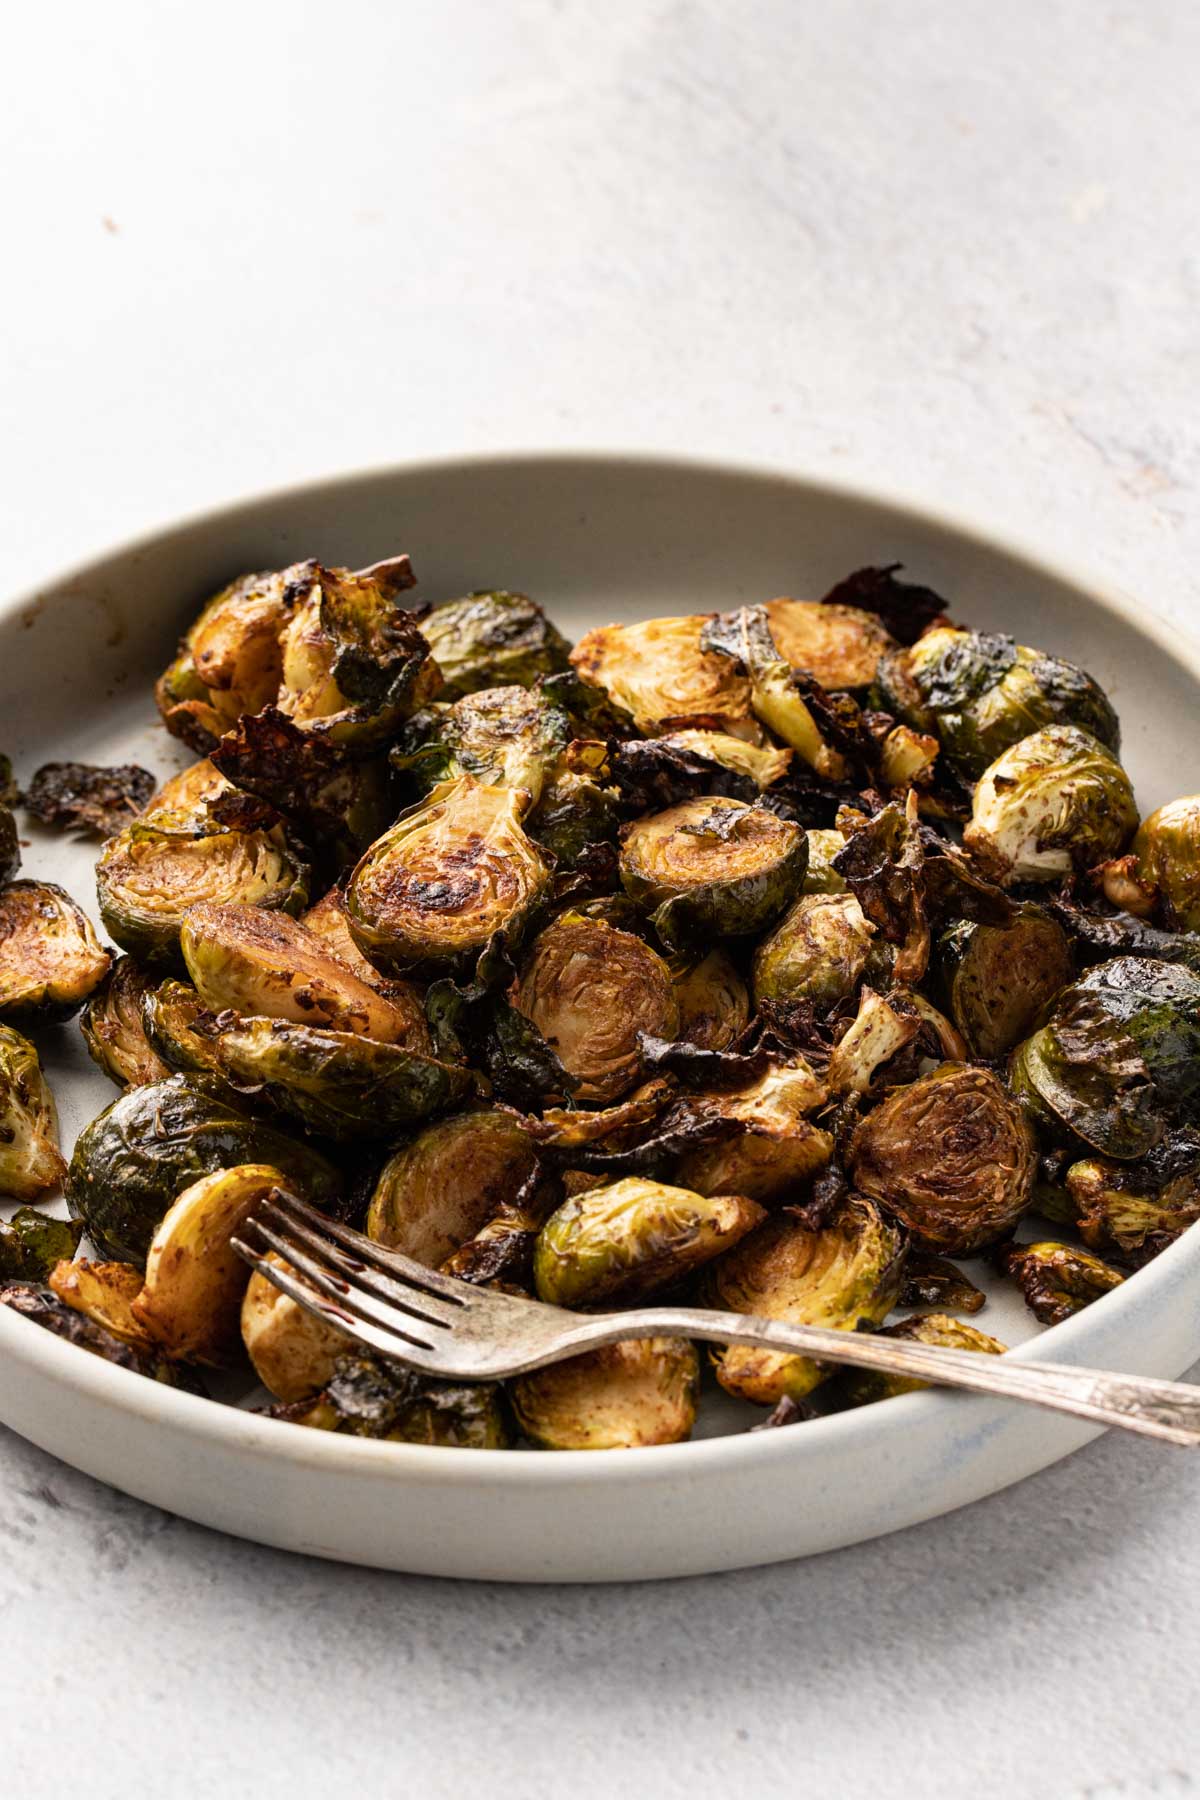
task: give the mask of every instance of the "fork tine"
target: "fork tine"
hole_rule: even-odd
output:
[[[251,1222],[256,1224],[264,1218],[272,1222],[279,1231],[333,1265],[336,1272],[344,1276],[354,1285],[367,1288],[424,1321],[440,1325],[451,1325],[458,1309],[440,1298],[370,1268],[359,1258],[350,1254],[292,1216],[272,1198],[259,1203]]]
[[[332,1239],[347,1249],[362,1262],[385,1272],[394,1272],[412,1285],[456,1305],[466,1305],[475,1295],[470,1285],[430,1269],[399,1252],[378,1244],[363,1234],[334,1220],[294,1195],[277,1189],[273,1192],[272,1204],[311,1227],[323,1238]]]
[[[429,1373],[437,1373],[437,1364],[433,1353],[414,1339],[383,1330],[351,1314],[339,1303],[328,1301],[289,1270],[272,1263],[241,1239],[233,1236],[230,1245],[243,1260],[320,1321],[334,1326],[370,1349]]]
[[[431,1337],[446,1328],[438,1321],[412,1314],[406,1305],[390,1300],[381,1300],[356,1286],[354,1280],[331,1273],[306,1252],[262,1222],[258,1213],[245,1220],[243,1231],[250,1231],[287,1260],[319,1293],[349,1314],[379,1326],[419,1348],[431,1351],[434,1347]],[[404,1328],[410,1318],[414,1330]]]

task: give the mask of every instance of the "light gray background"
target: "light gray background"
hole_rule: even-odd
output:
[[[960,509],[1097,568],[1181,625],[1195,617],[1200,543],[1197,349],[1200,13],[1185,0],[730,0],[339,0],[341,4],[95,0],[23,9],[6,23],[0,477],[6,591],[177,513],[322,472],[465,448],[627,444],[742,456],[864,479]],[[732,1792],[1125,1797],[1190,1795],[1200,1784],[1200,1465],[1179,1453],[1109,1440],[970,1512],[809,1564],[635,1591],[473,1589],[301,1562],[170,1520],[0,1436],[0,1661],[6,1789],[15,1795],[239,1792],[699,1796]]]

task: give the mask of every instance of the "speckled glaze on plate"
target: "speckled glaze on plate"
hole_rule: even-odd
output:
[[[206,515],[118,551],[0,609],[0,656],[6,696],[1,744],[26,778],[45,759],[136,760],[164,774],[188,759],[155,722],[150,687],[201,600],[236,574],[312,556],[358,566],[401,548],[413,554],[423,598],[438,601],[487,584],[530,591],[570,636],[609,620],[714,609],[788,593],[811,598],[863,563],[903,561],[910,575],[947,593],[957,615],[1074,658],[1104,683],[1122,716],[1125,760],[1144,811],[1200,783],[1189,752],[1200,703],[1200,653],[1131,601],[945,516],[817,479],[679,460],[600,454],[502,456],[407,466],[286,491]],[[599,1453],[466,1452],[360,1441],[282,1424],[114,1369],[0,1308],[0,1419],[56,1456],[122,1489],[197,1521],[279,1547],[373,1566],[458,1577],[528,1581],[645,1579],[720,1570],[817,1553],[933,1517],[1003,1488],[1088,1442],[1094,1429],[1008,1402],[928,1391],[786,1430],[747,1435],[751,1415],[709,1405],[696,1441],[658,1449]],[[1200,1231],[1195,1229],[1119,1289],[1052,1332],[1041,1334],[1010,1291],[993,1295],[979,1323],[998,1336],[1057,1359],[1174,1378],[1200,1356]],[[61,1105],[64,1145],[116,1091],[91,1067],[74,1024],[43,1034],[39,1044]],[[31,828],[24,871],[63,882],[94,914],[93,849]],[[1146,1457],[1180,1453],[1146,1444]]]

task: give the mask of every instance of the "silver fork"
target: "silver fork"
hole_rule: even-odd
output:
[[[685,1337],[719,1343],[751,1345],[1018,1400],[1181,1445],[1200,1446],[1200,1387],[1059,1364],[1022,1361],[891,1338],[698,1308],[661,1306],[616,1313],[581,1314],[446,1277],[330,1218],[279,1188],[249,1216],[231,1245],[243,1259],[303,1307],[366,1347],[433,1377],[452,1380],[497,1380],[519,1375],[596,1347],[649,1336]],[[268,1249],[279,1253],[290,1269],[265,1260]]]

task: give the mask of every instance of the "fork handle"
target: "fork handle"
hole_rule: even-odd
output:
[[[917,1341],[804,1325],[704,1309],[660,1307],[642,1308],[631,1314],[607,1314],[582,1322],[572,1337],[572,1348],[582,1350],[633,1338],[660,1335],[760,1347],[1022,1401],[1184,1446],[1200,1447],[1200,1386],[922,1344]]]

